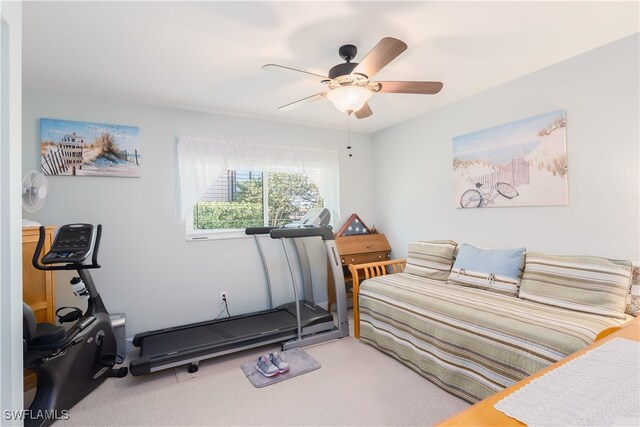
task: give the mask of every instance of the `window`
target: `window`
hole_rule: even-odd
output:
[[[331,212],[333,221],[339,220],[335,216],[340,210],[338,157],[336,151],[310,148],[277,146],[245,143],[196,137],[180,137],[177,146],[178,178],[174,219],[174,224],[186,223],[187,240],[208,239],[212,233],[218,233],[218,237],[235,237],[245,234],[237,232],[249,226],[279,226],[295,221],[303,216],[310,208],[327,207]]]
[[[310,208],[324,207],[324,201],[321,196],[317,185],[309,181],[306,175],[298,173],[274,172],[265,173],[257,171],[227,170],[206,193],[194,207],[193,212],[192,231],[196,233],[205,230],[235,230],[258,226],[281,226],[301,219]]]

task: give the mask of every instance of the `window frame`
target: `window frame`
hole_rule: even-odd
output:
[[[195,241],[218,240],[245,238],[252,238],[244,233],[245,228],[231,229],[193,229],[194,215],[194,206],[187,214],[185,223],[186,225],[186,241]],[[260,170],[262,177],[263,222],[263,226],[268,228],[269,214],[268,198],[269,182],[269,173],[282,173],[265,170]],[[308,180],[308,176],[302,172],[285,172],[292,174],[304,175]],[[196,204],[201,202],[199,200]]]

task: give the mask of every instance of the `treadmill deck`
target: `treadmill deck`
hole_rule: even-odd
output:
[[[296,318],[284,310],[277,311],[255,316],[240,318],[198,326],[193,328],[173,330],[148,336],[143,339],[140,352],[140,356],[151,355],[160,355],[213,343],[222,343],[229,340],[241,340],[270,332],[275,333],[294,330],[297,328]]]

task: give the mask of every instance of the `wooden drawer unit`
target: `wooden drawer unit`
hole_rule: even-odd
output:
[[[383,251],[381,252],[377,252],[358,254],[353,254],[341,257],[343,266],[347,266],[351,264],[358,264],[374,262],[386,260],[390,259],[390,251]]]
[[[351,296],[350,290],[352,286],[352,278],[348,266],[352,264],[359,264],[389,260],[391,248],[384,234],[366,234],[368,235],[346,236],[340,236],[335,238],[336,244],[343,268],[343,271],[348,292],[347,297]],[[335,292],[331,273],[329,270],[328,277],[328,310],[331,310],[331,306],[335,303]]]
[[[366,234],[368,235],[346,236],[335,237],[336,245],[340,255],[344,258],[343,264],[350,264],[353,262],[349,262],[349,256],[375,253],[380,252],[390,252],[391,249],[387,240],[384,234]]]

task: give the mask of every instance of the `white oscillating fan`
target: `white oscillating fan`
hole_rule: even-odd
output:
[[[48,191],[48,180],[43,174],[33,169],[24,176],[22,184],[22,204],[23,208],[26,212],[33,213],[38,211],[43,208]],[[29,226],[40,225],[32,221],[24,220],[23,218],[23,226]]]

